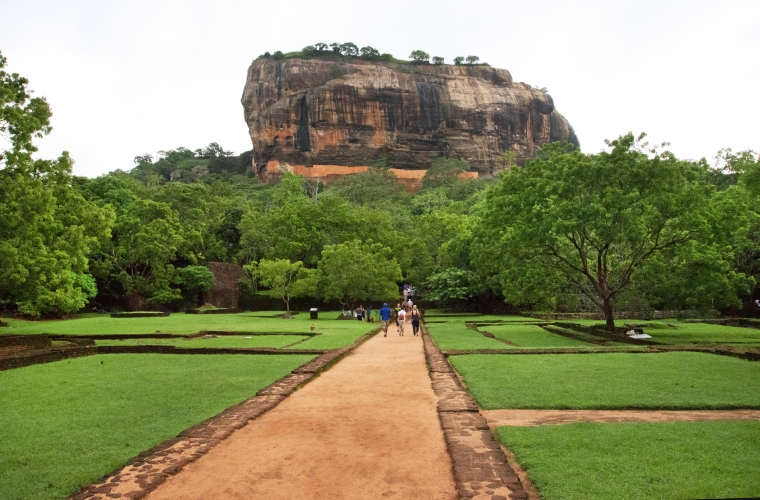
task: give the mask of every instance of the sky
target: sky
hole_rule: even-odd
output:
[[[711,160],[720,148],[760,150],[760,0],[520,1],[387,0],[378,2],[332,0],[279,2],[216,0],[0,0],[0,50],[8,59],[7,70],[27,77],[36,96],[45,96],[53,109],[53,133],[37,142],[40,158],[55,158],[65,149],[75,159],[74,174],[95,177],[116,169],[130,170],[135,156],[184,146],[194,150],[215,141],[238,154],[252,148],[240,101],[249,64],[264,51],[292,51],[317,42],[353,42],[404,58],[418,48],[451,62],[456,55],[476,55],[493,66],[510,70],[514,80],[549,89],[558,110],[571,122],[587,154],[605,149],[604,141],[629,132],[647,132],[650,143],[671,142],[669,149],[682,158]]]

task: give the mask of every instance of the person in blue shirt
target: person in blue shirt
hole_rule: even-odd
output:
[[[380,310],[380,315],[382,322],[382,328],[384,333],[384,337],[387,337],[388,324],[390,319],[391,314],[391,310],[385,302]]]

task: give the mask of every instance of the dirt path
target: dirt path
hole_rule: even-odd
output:
[[[151,500],[203,499],[214,498],[243,499],[257,498],[278,499],[330,499],[415,498],[451,500],[457,498],[450,457],[447,453],[436,411],[437,398],[432,389],[420,337],[413,337],[409,326],[405,337],[399,337],[392,326],[388,337],[375,336],[318,378],[285,400],[270,412],[251,422],[160,486],[147,497]]]
[[[481,414],[486,418],[490,427],[507,426],[527,426],[561,424],[579,422],[663,422],[679,420],[686,421],[727,420],[760,420],[760,410],[713,410],[689,411],[636,410],[481,410]]]

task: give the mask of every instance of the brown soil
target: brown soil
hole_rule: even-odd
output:
[[[421,339],[410,334],[400,338],[391,326],[388,338],[378,334],[317,379],[292,395],[268,413],[251,422],[160,486],[147,497],[153,500],[167,499],[246,498],[291,499],[419,498],[451,500],[457,498],[452,472],[452,467],[436,412],[437,397],[433,392],[425,363]]]
[[[634,410],[480,410],[492,429],[499,426],[528,426],[566,424],[580,422],[663,422],[680,420],[685,421],[726,420],[760,420],[760,410],[702,410],[694,411]]]

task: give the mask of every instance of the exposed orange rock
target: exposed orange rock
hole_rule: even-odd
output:
[[[275,160],[270,160],[259,174],[262,180],[269,182],[279,179],[287,172],[301,176],[311,181],[321,182],[328,185],[345,175],[356,174],[368,170],[370,166],[315,165],[311,166],[301,165],[293,165]],[[405,185],[408,191],[415,192],[421,187],[422,180],[427,171],[420,169],[415,170],[390,168],[390,172],[394,174],[401,183]],[[463,172],[459,177],[466,178],[478,178],[478,172]]]

